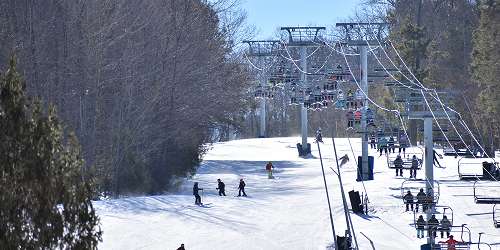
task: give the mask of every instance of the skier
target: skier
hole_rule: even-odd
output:
[[[410,190],[405,195],[403,198],[406,205],[406,211],[409,211],[409,207],[411,206],[411,210],[412,212],[414,208],[413,204],[414,200],[414,196],[412,194]]]
[[[390,154],[391,152],[392,149],[392,153],[395,153],[395,141],[393,137],[392,136],[389,138],[388,145],[388,150]]]
[[[419,204],[422,204],[422,208],[424,212],[427,210],[427,206],[428,205],[424,204],[427,196],[426,195],[423,190],[423,188],[421,188],[419,192],[416,196],[417,200],[416,208],[416,212],[418,212],[419,206]]]
[[[396,176],[400,175],[402,178],[403,174],[403,161],[400,155],[398,155],[394,161],[394,166],[396,170]]]
[[[345,154],[345,155],[338,159],[339,162],[340,160],[340,164],[339,167],[341,167],[346,164],[349,160],[349,158],[347,154]]]
[[[179,250],[185,250],[184,245],[185,244],[180,244],[182,245],[178,248],[176,249]]]
[[[443,168],[437,159],[437,157],[438,155],[441,160],[443,156],[440,154],[438,154],[433,148],[433,160],[434,166],[441,168]]]
[[[266,170],[268,173],[268,177],[269,179],[273,179],[273,175],[272,170],[273,172],[273,166],[271,161],[269,161],[266,165]]]
[[[360,124],[362,115],[361,111],[359,109],[355,111],[354,116],[355,124]]]
[[[350,128],[352,128],[354,125],[354,115],[353,111],[349,110],[348,112],[347,110],[346,117],[348,121],[347,127]]]
[[[403,152],[403,156],[405,156],[406,147],[408,147],[408,139],[405,134],[403,134],[400,136],[399,143],[399,153],[400,155],[402,150]]]
[[[453,235],[449,235],[449,239],[446,241],[441,241],[438,243],[446,243],[447,245],[447,250],[456,250],[456,244],[457,246],[459,242],[453,239],[454,238]]]
[[[203,190],[203,189],[198,187],[198,182],[195,182],[193,188],[193,194],[195,197],[195,204],[198,205],[202,205],[202,203],[201,198],[199,194],[199,190]]]
[[[423,217],[423,215],[420,215],[416,222],[417,226],[417,238],[424,238],[424,230],[426,222],[425,221]]]
[[[410,178],[416,178],[416,175],[419,164],[419,159],[417,159],[416,155],[413,155],[411,165],[410,174]]]
[[[321,142],[323,143],[322,139],[321,128],[319,128],[316,132],[316,138],[317,142]]]
[[[244,198],[245,197],[247,196],[244,189],[245,189],[246,184],[245,183],[242,178],[241,180],[240,178],[239,187],[238,185],[239,192],[238,197],[242,196],[241,195],[242,192],[243,194]]]
[[[371,149],[376,149],[376,143],[375,134],[373,133],[371,133],[370,138],[370,145]]]
[[[435,217],[435,215],[432,215],[428,222],[427,221],[428,227],[428,236],[436,237],[436,231],[439,224],[439,222]]]
[[[444,238],[444,233],[445,231],[448,238],[450,235],[451,226],[452,226],[450,221],[448,220],[446,215],[443,215],[443,217],[440,223],[440,227],[439,229],[441,238]]]
[[[226,196],[225,191],[225,184],[220,180],[222,179],[217,179],[218,185],[219,186],[215,189],[219,191],[219,196]]]
[[[384,151],[386,155],[387,153],[387,139],[384,137],[379,137],[378,143],[378,147],[380,152],[380,156],[382,156],[382,154]]]

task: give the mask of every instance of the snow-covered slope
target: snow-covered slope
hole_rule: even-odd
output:
[[[240,140],[215,144],[206,156],[196,176],[191,180],[186,180],[180,193],[167,195],[131,198],[96,202],[95,206],[101,218],[104,240],[99,249],[175,249],[183,242],[188,250],[195,249],[324,249],[333,241],[317,146],[313,144],[313,158],[307,159],[298,158],[295,146],[300,138],[269,138]],[[370,214],[366,216],[351,214],[360,249],[372,249],[370,243],[360,232],[371,239],[377,249],[418,249],[426,241],[417,239],[413,224],[413,213],[405,212],[400,198],[402,178],[396,178],[393,171],[387,168],[386,159],[371,151],[375,158],[375,180],[364,182],[371,202]],[[449,205],[454,211],[454,225],[467,224],[473,233],[473,241],[477,241],[477,233],[485,232],[481,240],[492,243],[500,243],[500,229],[494,229],[492,222],[492,205],[475,205],[472,194],[472,182],[458,181],[457,159],[449,156],[441,160],[446,169],[435,169],[435,178],[441,181],[440,205]],[[320,145],[325,167],[333,210],[336,234],[343,234],[346,226],[337,179],[330,167],[334,167],[332,140],[325,138],[325,143]],[[348,154],[351,161],[341,169],[345,191],[354,190],[364,192],[362,184],[355,181],[356,171],[351,150],[347,139],[336,139],[339,157]],[[203,201],[205,207],[196,206],[191,192],[193,181],[198,181],[204,190]],[[242,177],[247,184],[246,191],[249,197],[236,197],[238,182]],[[218,177],[225,182],[227,197],[219,197],[216,189]],[[265,164],[271,160],[276,169],[274,179],[267,179]],[[350,139],[356,156],[360,155],[360,139]],[[417,177],[424,178],[422,169]],[[493,245],[493,249],[500,249],[498,245]],[[409,173],[405,171],[404,176],[408,177]]]

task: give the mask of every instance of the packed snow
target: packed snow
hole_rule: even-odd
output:
[[[239,250],[266,249],[325,249],[333,243],[333,239],[317,144],[312,143],[312,158],[299,158],[295,145],[301,138],[285,138],[246,139],[214,144],[205,157],[196,175],[191,179],[185,179],[178,192],[157,196],[127,198],[95,202],[95,206],[100,217],[104,234],[99,249],[176,249],[184,242],[186,249],[235,249]],[[351,212],[359,249],[373,249],[368,239],[372,240],[376,250],[418,249],[427,240],[418,238],[413,226],[414,212],[405,212],[401,196],[401,185],[409,175],[408,170],[403,173],[404,177],[395,177],[395,171],[387,167],[386,158],[371,150],[369,154],[375,156],[375,180],[364,182],[370,201],[369,215],[357,215]],[[500,249],[500,229],[493,226],[493,204],[475,204],[473,194],[473,181],[458,180],[457,158],[446,156],[439,161],[446,168],[435,168],[435,179],[440,181],[439,205],[452,207],[454,214],[453,219],[454,225],[468,224],[473,242],[478,242],[478,233],[484,232],[480,241],[490,243],[493,249]],[[343,236],[346,226],[338,179],[330,167],[336,168],[331,138],[324,138],[324,143],[319,144],[324,162],[336,233]],[[336,142],[338,157],[348,154],[350,161],[340,169],[345,191],[355,190],[364,193],[363,184],[356,181],[356,166],[348,139],[339,137]],[[196,180],[204,190],[202,197],[204,206],[195,205],[191,187]],[[241,178],[245,179],[247,197],[237,197],[237,186]],[[220,197],[216,189],[218,177],[226,184],[226,197]],[[356,158],[361,154],[361,143],[359,139],[350,139]],[[274,179],[268,179],[265,166],[269,160],[275,166]],[[455,230],[451,232],[459,241],[462,233]],[[424,170],[419,170],[417,178],[424,178]],[[420,150],[413,148],[407,150],[410,154]],[[480,249],[489,249],[483,245]],[[478,249],[476,245],[470,249]]]

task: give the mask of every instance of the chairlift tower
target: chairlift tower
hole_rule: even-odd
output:
[[[300,48],[300,56],[301,78],[302,89],[304,97],[305,97],[304,92],[309,83],[308,84],[307,78],[308,74],[307,65],[307,52],[309,47],[317,47],[323,45],[324,43],[320,41],[318,36],[321,30],[325,30],[325,27],[281,27],[281,30],[287,31],[289,39],[286,45],[287,47],[291,47]],[[308,156],[311,152],[311,148],[307,142],[308,130],[308,126],[307,107],[305,107],[304,102],[305,98],[304,98],[301,104],[301,129],[302,143],[298,144],[299,156]]]
[[[360,53],[360,80],[361,78],[360,85],[361,89],[366,95],[363,101],[363,105],[361,121],[362,147],[361,173],[359,177],[362,180],[370,180],[370,176],[368,150],[368,137],[366,108],[368,107],[368,101],[367,97],[368,93],[368,46],[376,43],[378,47],[378,41],[383,40],[382,35],[382,31],[387,25],[387,23],[336,23],[336,27],[343,28],[345,40],[341,43],[347,44],[349,46],[357,46]]]
[[[248,44],[249,48],[247,54],[248,56],[258,58],[258,65],[262,67],[265,63],[266,59],[272,58],[276,56],[278,51],[279,51],[280,41],[274,40],[254,40],[252,41],[246,40],[242,42]],[[267,136],[266,129],[266,98],[261,98],[260,103],[260,109],[259,116],[260,120],[259,133],[259,138],[264,138]],[[263,68],[259,77],[260,85],[263,86],[267,85],[268,72]]]
[[[424,120],[424,146],[425,144],[424,160],[426,184],[426,194],[434,198],[434,183],[433,164],[434,160],[433,135],[433,127],[434,119],[438,120],[445,119],[445,120],[452,119],[459,119],[455,113],[442,111],[431,111],[427,105],[432,106],[430,96],[426,98],[427,102],[421,94],[423,100],[415,100],[417,99],[408,100],[405,104],[407,112],[405,114],[409,120]],[[435,208],[432,204],[426,213],[427,222],[435,212]],[[434,245],[435,241],[434,237],[428,236],[427,241],[428,244]],[[423,107],[417,110],[424,110],[422,111],[416,111],[411,109],[420,105]],[[427,93],[423,92],[424,96]],[[434,110],[439,110],[435,108]]]

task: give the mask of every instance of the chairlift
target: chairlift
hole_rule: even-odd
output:
[[[321,91],[321,88],[318,86],[317,85],[312,93],[312,97],[313,103],[322,103],[323,99],[323,95]]]
[[[455,250],[470,250],[471,246],[476,243],[472,243],[471,238],[471,233],[470,229],[465,225],[467,224],[464,224],[460,226],[452,226],[451,229],[450,233],[455,236],[455,238],[458,242],[455,246]],[[448,243],[438,243],[440,242],[432,244],[432,249],[435,250],[448,250],[449,248],[447,244]],[[460,235],[460,238],[458,239],[457,235]]]
[[[334,92],[324,91],[326,92],[322,92],[323,100],[327,101],[328,102],[334,102],[335,98],[335,94]]]
[[[473,187],[473,191],[474,199],[475,203],[480,204],[500,204],[500,185],[498,182],[488,181],[475,181]]]
[[[450,223],[451,224],[450,229],[453,227],[454,223],[453,224],[454,213],[452,208],[448,206],[436,205],[434,207],[433,205],[434,211],[431,215],[435,215],[437,219],[441,222],[443,218],[443,216],[446,216]],[[426,215],[426,211],[420,210],[418,213],[414,208],[413,212],[414,216],[414,225],[416,229],[417,227],[417,222],[419,215]],[[438,227],[438,231],[443,230],[440,224]],[[413,203],[416,204],[416,201]]]
[[[401,197],[404,201],[404,196],[409,190],[416,198],[416,193],[417,195],[421,188],[422,189],[427,193],[426,188],[427,180],[417,179],[408,179],[404,181],[403,181],[401,185]],[[430,205],[438,203],[440,194],[440,188],[439,181],[435,180],[433,181],[434,187],[433,198],[431,202],[429,202]]]
[[[488,158],[467,158],[463,157],[459,159],[458,164],[458,171],[459,177],[461,180],[468,179],[482,179],[489,176],[489,174],[494,174],[490,172],[490,169],[484,169],[483,166],[484,162],[496,164],[492,159]],[[484,176],[485,173],[488,176]]]
[[[337,81],[335,80],[328,80],[323,86],[323,90],[326,91],[332,91],[337,90]]]
[[[419,170],[422,168],[423,158],[423,153],[419,152],[420,153],[410,153],[408,152],[404,154],[406,155],[401,157],[401,158],[403,161],[402,169],[408,170],[412,169],[412,160],[413,155],[417,156],[418,164],[417,170]],[[397,156],[390,156],[390,154],[387,158],[387,162],[388,168],[393,169],[395,169],[394,160],[395,160]]]

